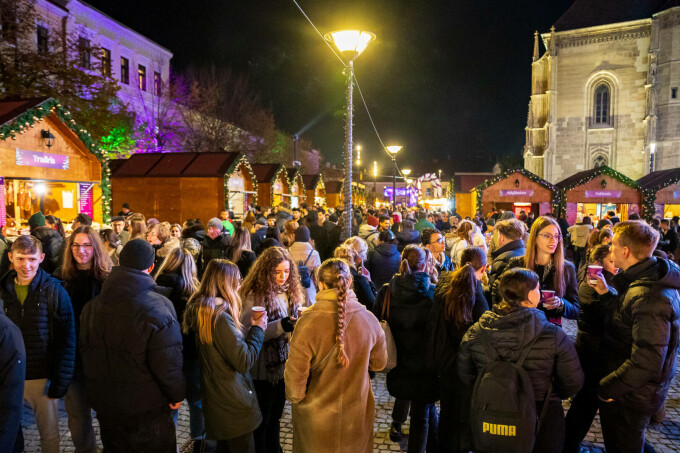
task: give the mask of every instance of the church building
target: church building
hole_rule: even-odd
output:
[[[547,33],[535,34],[533,55],[531,93],[529,105],[524,152],[524,168],[553,183],[558,182],[578,172],[606,165],[635,180],[653,171],[680,167],[680,0],[576,0]]]

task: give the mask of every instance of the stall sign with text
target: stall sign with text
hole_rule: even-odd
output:
[[[518,190],[515,189],[511,190],[500,190],[500,196],[503,197],[532,197],[534,194],[534,190]]]
[[[79,183],[78,186],[78,213],[85,213],[92,217],[94,216],[93,209],[93,191],[94,183]]]
[[[16,151],[16,164],[22,166],[27,166],[47,168],[69,170],[69,156],[30,151],[17,148]]]
[[[0,228],[6,224],[6,211],[5,196],[5,192],[4,177],[0,177]]]
[[[622,191],[604,190],[585,190],[585,198],[620,198],[622,194]]]

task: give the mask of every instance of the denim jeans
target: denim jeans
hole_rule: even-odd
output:
[[[425,403],[411,400],[410,427],[407,453],[431,453],[437,451],[438,418],[436,407],[434,403]]]

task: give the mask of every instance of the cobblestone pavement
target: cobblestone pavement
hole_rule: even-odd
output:
[[[648,442],[659,452],[680,452],[680,383],[676,374],[666,403],[667,411],[666,419],[663,423],[650,425],[647,431]],[[406,435],[400,445],[389,441],[388,433],[391,420],[391,412],[394,399],[390,397],[386,389],[384,375],[378,374],[373,383],[373,388],[376,400],[376,409],[374,451],[378,452],[389,451],[406,451]],[[40,452],[40,447],[39,437],[33,416],[27,407],[24,411],[23,421],[26,452]],[[191,442],[189,442],[189,417],[187,407],[183,405],[179,415],[177,435],[180,448],[182,452],[191,452]],[[583,445],[592,453],[604,452],[604,447],[598,415]],[[281,439],[284,452],[292,452],[292,428],[290,406],[286,405],[281,427]],[[67,425],[67,416],[61,403],[60,417],[61,451],[67,452],[74,451]],[[575,322],[565,321],[564,329],[571,335],[575,335]],[[408,423],[403,427],[406,434],[408,431]],[[98,436],[98,426],[95,419],[95,427]]]

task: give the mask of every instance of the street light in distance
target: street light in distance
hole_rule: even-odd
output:
[[[393,206],[393,210],[396,210],[396,176],[397,168],[395,159],[396,155],[403,147],[399,145],[391,145],[386,147],[386,149],[390,155],[392,159],[393,165],[393,189],[392,196]]]

